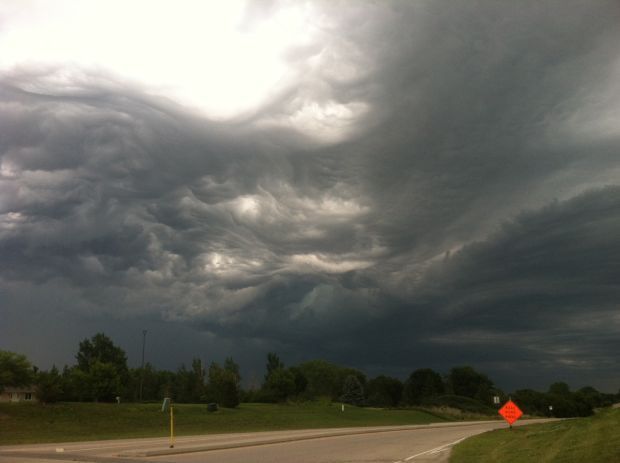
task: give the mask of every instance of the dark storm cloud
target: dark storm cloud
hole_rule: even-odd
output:
[[[585,193],[565,202],[554,203],[542,209],[521,214],[483,241],[469,244],[456,253],[433,264],[415,288],[423,302],[418,306],[404,308],[400,316],[411,321],[410,326],[415,326],[415,318],[426,320],[414,335],[418,340],[433,346],[444,355],[459,358],[459,349],[487,351],[486,355],[478,354],[479,358],[489,357],[490,364],[509,360],[534,369],[547,365],[586,370],[599,368],[611,371],[618,368],[616,357],[602,352],[612,352],[619,346],[615,336],[619,322],[617,304],[620,289],[615,281],[619,263],[620,191],[616,186]]]
[[[77,320],[124,320],[128,325],[174,321],[199,329],[213,345],[247,346],[255,352],[276,348],[295,361],[318,356],[368,369],[403,374],[420,365],[444,368],[464,362],[494,371],[507,386],[519,381],[502,366],[509,362],[544,379],[579,379],[577,371],[586,371],[592,383],[618,388],[615,330],[620,322],[616,310],[620,197],[618,185],[619,107],[618,6],[613,2],[501,3],[360,2],[319,4],[320,42],[289,54],[300,76],[256,113],[235,122],[215,123],[113,76],[75,68],[23,68],[3,73],[0,88],[0,299],[13,320],[43,312]],[[249,10],[248,19],[265,12]]]

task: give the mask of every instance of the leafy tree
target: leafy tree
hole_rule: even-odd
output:
[[[289,370],[293,375],[295,384],[295,389],[294,394],[299,395],[305,392],[308,384],[308,380],[304,375],[301,369],[297,367],[290,367]]]
[[[313,360],[300,364],[298,368],[307,380],[307,385],[304,394],[307,398],[328,397],[334,400],[338,400],[342,394],[345,378],[350,375],[356,376],[361,384],[364,385],[366,381],[365,375],[359,371],[351,368],[342,367],[323,360]]]
[[[204,371],[201,360],[196,358],[192,360],[192,365],[191,369],[187,369],[183,363],[174,376],[173,385],[174,397],[177,402],[195,403],[200,401],[205,392],[204,375]]]
[[[571,392],[569,387],[567,383],[563,382],[556,382],[552,384],[551,384],[548,391],[551,394],[567,397],[570,396]]]
[[[158,393],[157,398],[170,397],[172,396],[173,388],[175,380],[175,376],[174,372],[164,370],[162,371],[156,371],[156,380],[158,387]]]
[[[78,364],[76,370],[82,371],[83,376],[76,372],[72,372],[72,392],[78,396],[82,397],[86,395],[93,400],[113,401],[115,397],[123,392],[123,385],[127,385],[129,381],[129,373],[126,355],[124,351],[113,343],[111,339],[102,333],[98,333],[90,339],[84,339],[79,345],[79,349],[76,357]],[[78,378],[82,380],[81,384],[77,383]],[[79,387],[85,391],[78,391]]]
[[[265,378],[265,383],[273,371],[284,368],[284,363],[280,359],[276,353],[269,352],[267,355],[266,373]]]
[[[403,391],[403,383],[398,379],[382,375],[368,381],[366,388],[367,402],[369,405],[395,407],[400,403]]]
[[[264,387],[267,397],[273,401],[277,401],[279,402],[286,401],[288,397],[294,394],[296,390],[295,376],[290,369],[278,368],[280,369],[273,370],[268,377]]]
[[[114,363],[96,361],[90,365],[90,369],[87,374],[90,376],[91,395],[94,401],[111,401],[115,400],[115,397],[120,395],[122,388],[121,380]]]
[[[556,417],[567,417],[588,416],[592,414],[593,412],[592,408],[585,402],[571,394],[569,395],[548,394],[549,400],[553,408],[552,415]]]
[[[33,367],[26,357],[23,355],[8,351],[4,351],[0,350],[0,393],[4,390],[5,387],[10,386],[17,387],[30,385],[33,380]]]
[[[547,397],[553,408],[552,415],[558,417],[590,416],[593,412],[594,403],[591,403],[588,396],[597,391],[592,388],[586,388],[584,393],[572,393],[568,385],[564,382],[556,382],[550,385]]]
[[[204,393],[205,385],[205,371],[202,365],[202,361],[198,358],[194,358],[192,362],[191,393],[192,402],[198,402],[200,398]]]
[[[404,386],[404,393],[406,402],[410,404],[420,404],[422,399],[439,395],[444,394],[444,386],[443,381],[440,375],[432,369],[425,368],[423,369],[418,369],[411,373]]]
[[[240,401],[240,386],[238,373],[236,373],[230,369],[223,368],[214,361],[209,368],[208,378],[209,378],[206,398],[209,402],[214,401],[226,408],[234,408],[238,406]]]
[[[513,394],[513,398],[522,409],[526,413],[534,415],[564,417],[588,416],[593,413],[593,408],[600,404],[602,396],[597,390],[591,387],[585,387],[574,393],[571,392],[567,384],[562,382],[558,382],[551,385],[548,394],[527,389],[517,391]],[[552,405],[552,411],[548,408]]]
[[[351,374],[346,377],[343,386],[343,392],[341,397],[341,401],[345,403],[356,405],[362,405],[364,402],[364,391],[363,386],[361,382],[357,376]]]
[[[69,368],[65,367],[63,371],[63,383],[64,395],[63,399],[69,401],[80,401],[93,400],[94,398],[92,391],[92,376],[88,373],[76,367]]]
[[[526,414],[544,416],[549,414],[549,410],[548,408],[551,404],[547,394],[529,389],[522,389],[516,391],[512,394],[512,398]]]
[[[235,379],[238,384],[240,384],[241,380],[240,369],[239,365],[231,358],[233,357],[227,357],[225,360],[224,365],[224,369],[234,375]]]
[[[606,403],[604,395],[594,388],[590,386],[586,386],[579,389],[575,394],[576,398],[581,401],[587,403],[592,409],[601,407],[610,404]]]
[[[62,399],[63,395],[63,379],[58,370],[54,365],[49,372],[43,371],[38,372],[36,376],[37,396],[40,401],[44,403],[53,403]]]
[[[111,339],[103,333],[97,333],[90,339],[84,339],[79,345],[79,350],[76,356],[78,367],[83,371],[89,372],[91,367],[95,362],[112,364],[120,376],[124,378],[128,371],[126,354],[122,349],[114,344]]]
[[[475,399],[485,403],[489,403],[494,392],[493,382],[485,375],[478,372],[469,366],[452,368],[448,376],[448,382],[454,394]]]
[[[140,384],[142,380],[142,400],[149,401],[159,400],[164,396],[160,394],[161,383],[160,378],[160,372],[155,369],[152,364],[147,362],[143,368],[133,368],[129,370],[128,381],[124,385],[122,396],[137,402],[140,398]],[[175,373],[167,372],[173,375]]]

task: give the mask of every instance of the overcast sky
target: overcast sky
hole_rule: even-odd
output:
[[[555,379],[616,392],[620,387],[620,8],[618,1],[349,1],[163,2],[7,0],[0,9],[0,348],[24,353],[38,366],[73,364],[79,341],[102,330],[128,352],[130,366],[139,366],[142,330],[147,329],[147,360],[161,368],[175,368],[197,356],[208,362],[231,355],[241,363],[246,382],[262,378],[266,352],[275,350],[288,365],[317,357],[362,369],[370,375],[381,373],[404,377],[416,368],[431,367],[445,373],[453,365],[473,365],[505,388],[545,388]]]

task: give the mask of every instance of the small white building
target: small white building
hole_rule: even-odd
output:
[[[33,385],[29,387],[5,387],[3,391],[0,394],[0,402],[37,402],[36,393],[36,389]]]

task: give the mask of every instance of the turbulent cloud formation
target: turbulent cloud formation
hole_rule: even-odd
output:
[[[615,2],[444,3],[434,2],[309,3],[293,16],[291,3],[249,3],[243,11],[240,30],[266,40],[264,31],[297,17],[308,31],[277,58],[283,70],[277,86],[234,115],[222,110],[212,118],[209,106],[191,105],[177,93],[104,65],[15,59],[0,68],[0,302],[7,321],[0,329],[2,347],[25,351],[36,361],[53,362],[31,343],[53,352],[53,346],[83,338],[102,327],[129,342],[131,329],[155,325],[166,343],[174,343],[165,326],[216,356],[232,353],[253,366],[269,350],[278,350],[290,362],[318,356],[376,372],[405,375],[418,366],[442,369],[469,363],[495,377],[503,387],[539,386],[558,379],[615,390],[620,386],[617,332],[620,322],[617,306],[620,221],[620,56],[618,52],[620,10]],[[24,21],[23,11],[0,11],[3,23]],[[193,349],[188,340],[177,358]],[[0,49],[11,42],[0,33]],[[241,72],[233,82],[252,79]]]

